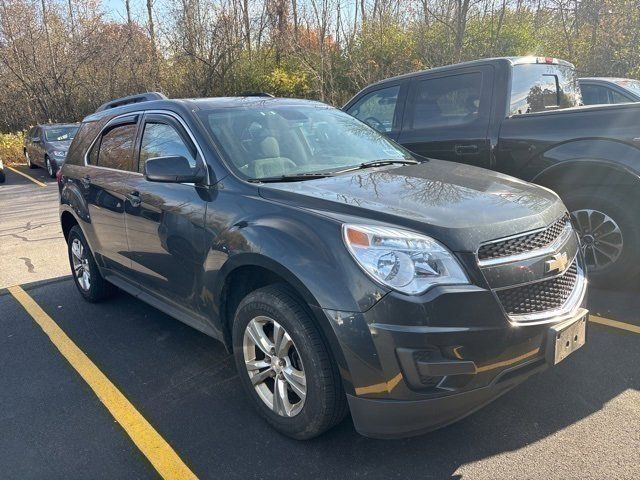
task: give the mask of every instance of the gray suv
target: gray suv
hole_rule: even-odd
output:
[[[25,137],[23,152],[29,168],[34,168],[41,167],[45,168],[51,178],[55,178],[57,172],[64,162],[70,145],[79,127],[79,124],[48,124],[44,125],[37,125],[31,128]]]

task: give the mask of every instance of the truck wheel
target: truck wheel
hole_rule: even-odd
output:
[[[313,438],[340,422],[346,414],[347,406],[340,376],[330,356],[328,349],[319,332],[303,305],[284,285],[272,285],[253,291],[242,300],[236,311],[232,332],[234,356],[241,382],[260,414],[277,430],[285,435],[300,440]]]
[[[635,210],[628,201],[609,191],[593,191],[580,190],[563,195],[563,199],[571,214],[573,223],[579,234],[587,266],[588,276],[591,283],[598,286],[604,286],[614,283],[625,282],[640,272],[640,224],[634,218],[632,214]]]
[[[75,225],[71,229],[68,236],[68,254],[74,280],[78,290],[83,297],[88,301],[92,303],[100,301],[109,297],[116,291],[116,287],[103,278],[99,270],[82,231],[79,226]]]

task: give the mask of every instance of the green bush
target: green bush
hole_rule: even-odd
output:
[[[0,133],[0,158],[7,164],[21,163],[24,162],[23,145],[25,133],[23,132],[18,132],[16,133],[6,133],[4,134]]]

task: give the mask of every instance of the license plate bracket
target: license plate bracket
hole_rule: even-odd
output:
[[[547,349],[548,360],[554,365],[559,363],[571,354],[583,346],[586,341],[586,326],[588,317],[588,313],[584,312],[577,318],[575,317],[568,321],[551,327],[548,334]]]

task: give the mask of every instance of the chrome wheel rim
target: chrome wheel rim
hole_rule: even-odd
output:
[[[601,271],[607,268],[616,262],[622,253],[624,243],[622,233],[617,223],[609,216],[605,213],[594,209],[582,209],[571,212],[571,215],[581,240],[581,246],[585,259],[589,271]]]
[[[47,157],[46,162],[46,164],[47,170],[50,176],[54,175],[53,174],[52,166],[50,161]]]
[[[250,380],[259,398],[276,414],[283,417],[293,417],[301,411],[304,405],[307,392],[304,367],[296,346],[288,333],[278,322],[267,316],[257,316],[250,321],[246,327],[243,338],[243,355],[246,369]]]
[[[82,243],[79,239],[75,238],[72,242],[71,248],[73,267],[74,275],[79,285],[85,291],[89,291],[91,284],[91,277],[87,253]]]

